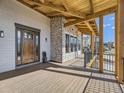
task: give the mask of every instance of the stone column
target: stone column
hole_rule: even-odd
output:
[[[63,40],[64,26],[64,18],[62,17],[52,17],[51,20],[51,60],[53,61],[62,62],[62,56],[63,52],[62,54],[63,44]]]

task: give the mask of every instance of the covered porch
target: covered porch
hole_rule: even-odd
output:
[[[36,19],[39,23],[36,27],[40,28],[42,24],[44,27],[42,32],[41,30],[42,37],[43,42],[44,45],[41,44],[44,51],[48,51],[50,62],[43,64],[40,62],[34,65],[26,66],[22,68],[16,68],[16,61],[18,60],[17,56],[19,55],[23,56],[19,53],[16,56],[15,48],[14,42],[12,47],[14,48],[9,52],[15,53],[12,57],[12,61],[3,59],[4,62],[1,62],[1,67],[2,67],[1,71],[8,71],[8,72],[0,73],[0,93],[42,93],[40,92],[47,93],[123,93],[124,73],[124,44],[123,40],[124,32],[124,25],[123,27],[124,19],[124,15],[123,11],[124,7],[124,1],[122,0],[75,0],[16,0],[17,8],[21,3],[21,5],[34,11],[46,16],[42,18],[45,20],[41,25],[40,23],[39,14],[37,14],[38,19]],[[108,71],[104,70],[104,66],[106,61],[104,60],[107,56],[104,53],[104,44],[103,40],[104,24],[104,16],[114,13],[115,15],[115,57],[113,57],[114,61],[112,61],[114,65],[112,68],[113,71]],[[76,29],[76,36],[90,35],[91,39],[90,45],[91,53],[91,58],[88,65],[85,67],[84,63],[85,59],[83,54],[79,57],[77,52],[77,44],[75,36],[69,35],[65,35],[65,33],[72,32]],[[42,60],[41,53],[43,52],[40,48],[40,43],[36,46],[39,47],[39,50],[35,49],[38,53],[38,61]],[[25,22],[26,18],[23,19],[23,16],[21,15],[20,19],[16,21],[27,24],[31,22]],[[33,14],[34,16],[27,20],[32,20],[30,25],[35,27],[34,23],[35,15],[33,11]],[[70,60],[70,55],[64,56],[72,52],[75,58],[74,60]],[[9,18],[4,22],[6,23],[2,23],[2,28],[6,29],[6,24],[10,18]],[[78,46],[80,49],[83,53],[83,43]],[[99,39],[99,44],[98,42],[99,47],[96,47],[96,39]],[[99,18],[99,27],[96,23],[97,18]],[[42,34],[44,32],[48,29],[49,33]],[[7,57],[9,56],[11,60],[11,57],[6,49],[6,53],[8,53]],[[12,26],[12,30],[14,29],[13,25],[12,25],[8,25],[11,27]],[[19,58],[20,64],[23,59]],[[10,20],[9,22],[15,22],[15,18],[14,21]],[[7,10],[10,7],[8,4]],[[22,14],[23,12],[21,9],[20,11]],[[20,13],[17,10],[16,13]],[[82,38],[80,42],[83,42]],[[25,65],[24,63],[19,65]],[[5,10],[7,9],[3,6]],[[19,9],[22,7],[20,5]],[[69,41],[70,37],[72,39]],[[99,51],[94,51],[97,49]],[[27,53],[28,57],[30,55]],[[14,39],[12,34],[13,41]],[[4,46],[1,47],[4,49]],[[42,41],[38,41],[38,42],[42,42]],[[10,15],[14,16],[13,14]],[[6,57],[6,55],[3,56]],[[9,71],[8,70],[13,70]],[[40,36],[39,39],[40,40]]]
[[[114,75],[114,74],[109,72],[99,73],[98,69],[84,68],[83,62],[82,59],[84,58],[79,58],[73,61],[69,61],[66,63],[62,63],[64,64],[52,62],[45,64],[39,64],[32,66],[27,67],[13,71],[8,72],[1,74],[0,75],[0,93],[41,93],[123,93],[121,88]]]

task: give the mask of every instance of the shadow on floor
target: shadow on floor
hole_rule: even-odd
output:
[[[96,79],[104,81],[112,82],[116,82],[116,80],[105,78],[94,77],[94,76],[91,77],[91,74],[90,76],[88,75],[79,74],[67,72],[54,70],[50,69],[46,69],[50,67],[57,69],[55,68],[61,68],[69,70],[73,70],[87,72],[93,73],[97,73],[101,74],[97,71],[99,70],[90,69],[86,68],[81,67],[83,68],[78,68],[71,66],[73,67],[66,66],[62,66],[51,63],[47,63],[45,64],[41,63],[41,64],[34,65],[32,66],[26,67],[19,69],[18,69],[11,71],[3,73],[0,74],[0,80],[3,80],[18,76],[23,75],[27,73],[35,72],[36,71],[40,70],[44,70],[53,72],[65,74],[72,75],[76,76],[90,78],[88,77],[94,78],[92,79]],[[104,74],[109,75],[114,75],[109,73],[104,73]]]
[[[96,79],[97,80],[110,82],[117,83],[117,81],[115,79],[103,78],[89,75],[78,74],[67,72],[54,70],[48,69],[44,69],[44,70],[53,72],[60,73],[64,74],[77,76],[82,77]],[[95,70],[95,72],[91,72],[91,74],[96,72]],[[85,69],[86,72],[88,69]],[[84,71],[83,69],[82,71]],[[88,70],[88,72],[89,72],[89,71]],[[100,74],[101,73],[99,73],[99,74]],[[98,73],[98,72],[97,72],[97,73]]]

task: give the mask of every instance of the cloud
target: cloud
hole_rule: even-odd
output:
[[[104,26],[105,27],[106,27],[105,23]]]
[[[104,27],[108,27],[112,25],[111,24],[104,24]]]
[[[111,17],[111,20],[114,20],[114,17]]]
[[[113,25],[112,29],[114,30],[115,28]]]
[[[106,26],[111,26],[111,24],[106,24]]]

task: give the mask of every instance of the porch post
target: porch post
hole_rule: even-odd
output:
[[[95,36],[95,52],[97,53],[98,52],[97,49],[97,36]]]
[[[99,53],[99,70],[102,74],[103,70],[103,16],[100,16],[100,33],[99,34],[100,40]]]
[[[81,33],[81,52],[83,55],[83,33]]]
[[[94,48],[94,34],[92,32],[91,37],[91,46],[90,47],[92,51],[92,56],[93,58]]]
[[[117,30],[119,39],[118,42],[120,43],[118,44],[119,50],[118,49],[119,53],[119,60],[117,66],[118,64],[117,68],[118,66],[117,78],[120,83],[122,83],[124,79],[123,75],[124,77],[124,59],[123,61],[124,55],[124,15],[123,11],[124,7],[124,0],[118,0],[118,7],[117,12],[118,16],[117,20],[118,18],[117,23],[118,23],[117,26],[118,32]]]
[[[115,16],[115,73],[116,77],[118,74],[118,70],[119,72],[118,68],[119,64],[118,66],[119,60],[119,34],[118,23],[118,19],[119,15],[118,17],[118,11],[116,11]]]

